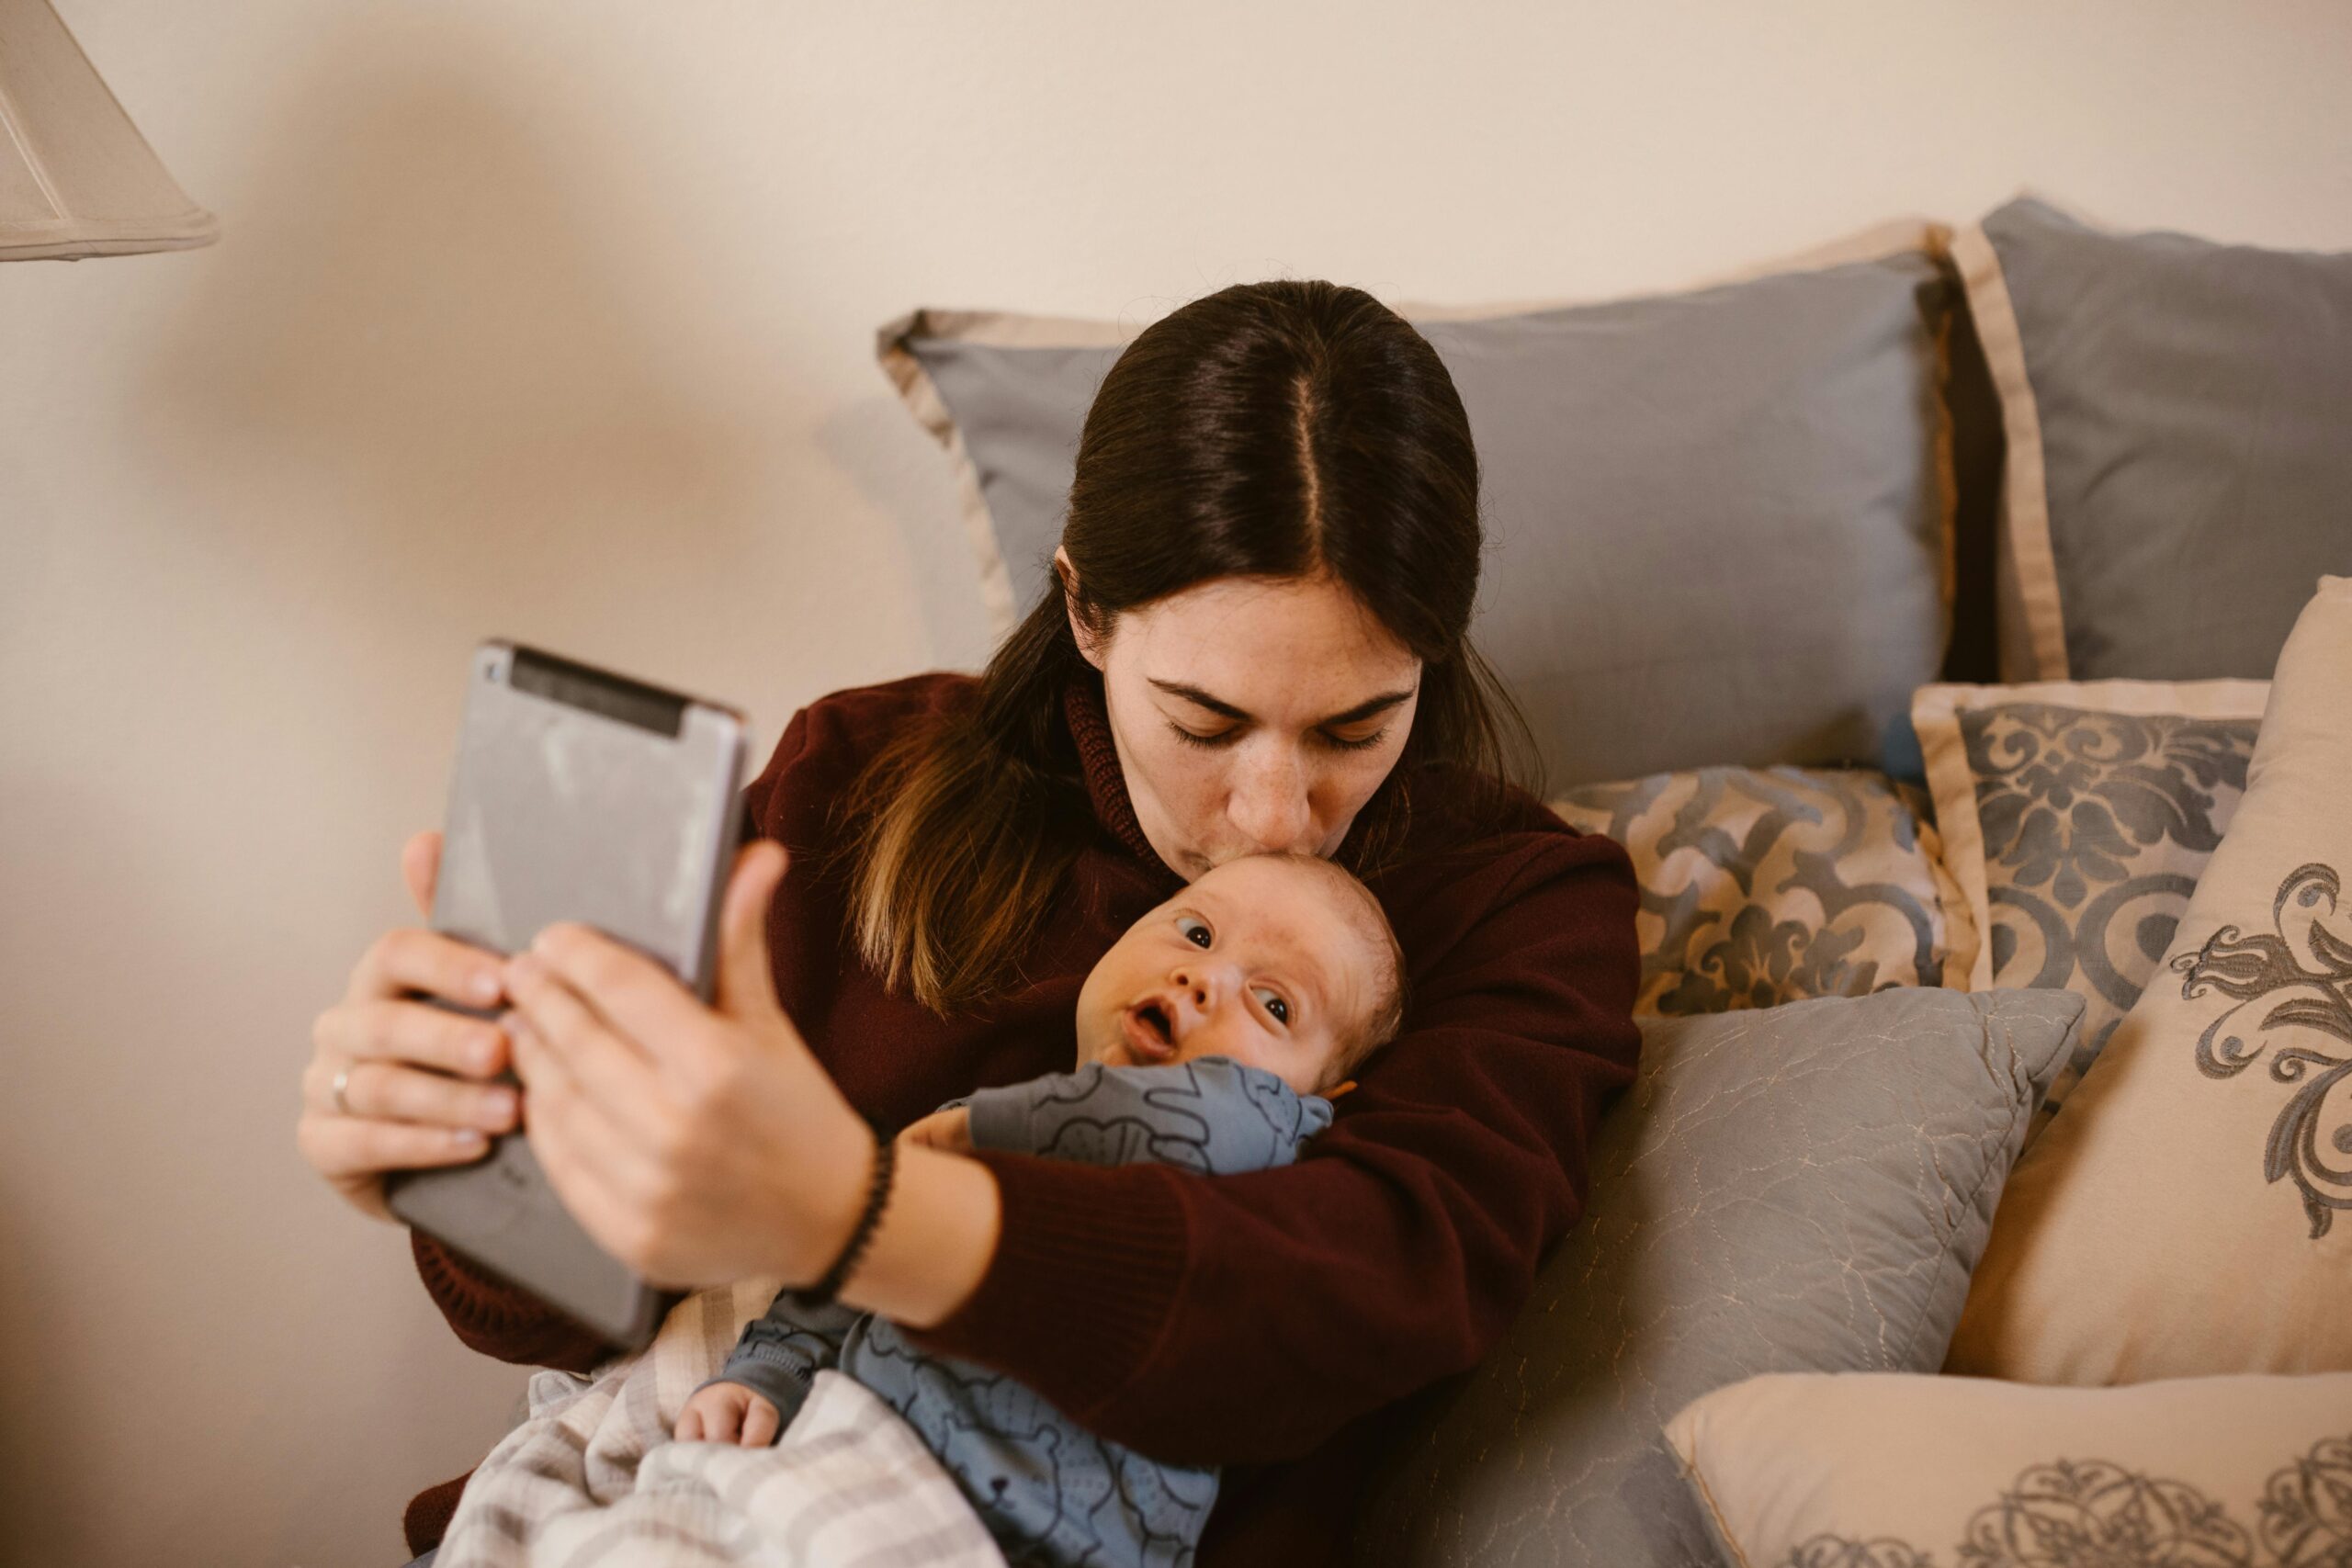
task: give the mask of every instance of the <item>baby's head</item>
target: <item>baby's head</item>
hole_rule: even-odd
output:
[[[1404,1005],[1402,953],[1379,902],[1357,879],[1330,862],[1311,855],[1265,854],[1233,859],[1210,870],[1131,927],[1094,966],[1083,983],[1077,1008],[1079,1065],[1149,1066],[1218,1055],[1272,1072],[1299,1093],[1321,1093],[1336,1086],[1400,1028]]]

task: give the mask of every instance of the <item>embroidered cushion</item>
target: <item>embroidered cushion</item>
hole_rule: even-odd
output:
[[[2328,577],[2301,615],[2280,657],[2236,814],[2207,864],[2156,975],[2012,1176],[1952,1347],[1948,1371],[2040,1382],[2092,1384],[2234,1372],[2352,1370],[2352,578]]]
[[[2188,1379],[2100,1390],[2041,1388],[1978,1380],[1875,1374],[1762,1376],[1704,1396],[1673,1418],[1667,1435],[1728,1562],[1769,1568],[2317,1568],[2352,1562],[2352,1374]]]
[[[1949,983],[1973,988],[2063,987],[2085,997],[2088,1008],[2080,1049],[2052,1086],[2043,1113],[2052,1112],[2139,997],[2166,950],[2196,884],[2238,804],[2267,690],[2267,682],[2230,680],[2177,683],[2117,681],[1993,686],[1930,685],[1916,694],[1912,714],[1927,761],[1945,869],[1968,907],[1967,921],[1980,934],[1970,966],[1956,969]]]
[[[1973,952],[1973,925],[1947,874],[1924,793],[1874,770],[1713,767],[1573,789],[1549,803],[1571,825],[1614,838],[1627,847],[1642,888],[1638,926],[1644,969],[1635,1012],[1680,1015],[1767,1007],[1810,997],[1861,994],[1892,987],[1960,985]]]

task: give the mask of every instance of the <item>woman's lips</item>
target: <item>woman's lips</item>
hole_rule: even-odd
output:
[[[1141,1007],[1131,1007],[1121,1014],[1122,1035],[1129,1055],[1138,1062],[1158,1062],[1171,1059],[1175,1054],[1174,1046],[1141,1017]]]

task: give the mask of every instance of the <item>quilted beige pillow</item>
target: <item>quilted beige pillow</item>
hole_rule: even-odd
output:
[[[2081,1047],[2045,1099],[2043,1118],[2063,1100],[2155,973],[2202,872],[2238,806],[2268,682],[2241,680],[2171,682],[2112,680],[1996,686],[1933,684],[1916,692],[1911,712],[1927,765],[1946,869],[1968,908],[1967,920],[1979,933],[1973,967],[1950,978],[1955,986],[2070,988],[2088,1004]]]
[[[1947,874],[1924,792],[1871,769],[1709,767],[1577,787],[1549,803],[1572,826],[1614,838],[1628,848],[1642,891],[1637,924],[1644,966],[1636,1014],[1689,1015],[1767,1007],[1820,996],[1859,995],[1899,986],[1964,987],[1974,949],[1974,929],[1962,897]]]
[[[1879,1373],[1762,1375],[1700,1397],[1668,1423],[1667,1437],[1729,1562],[1771,1568],[2322,1568],[2352,1562],[2352,1374],[2173,1380],[2122,1389],[2052,1389],[1975,1380]]]
[[[2352,1370],[2352,1222],[2336,1223],[2352,1202],[2352,907],[2343,885],[2352,866],[2352,578],[2324,577],[2282,650],[2237,812],[2204,872],[2157,975],[2009,1180],[1945,1370],[2047,1383],[2109,1383],[2226,1372]]]

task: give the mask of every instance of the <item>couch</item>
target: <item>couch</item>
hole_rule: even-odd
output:
[[[1908,220],[1702,288],[1627,300],[1396,307],[1447,359],[1479,443],[1491,555],[1474,634],[1531,718],[1555,808],[1629,845],[1642,883],[1644,1073],[1602,1127],[1588,1217],[1544,1267],[1520,1321],[1481,1367],[1404,1407],[1357,1520],[1365,1563],[2352,1562],[2352,909],[2337,908],[2352,821],[2352,259],[2114,230],[2025,196],[1962,226]],[[1042,592],[1087,402],[1137,324],[925,308],[878,330],[881,367],[950,459],[986,603],[1002,628]]]

